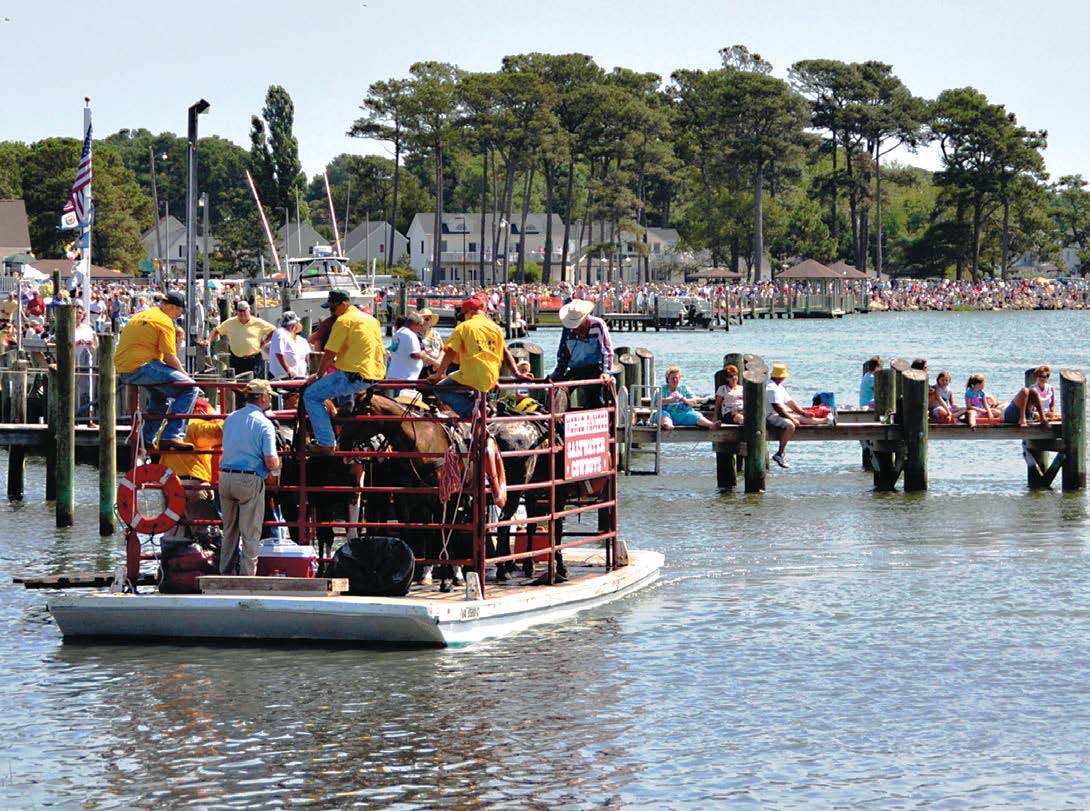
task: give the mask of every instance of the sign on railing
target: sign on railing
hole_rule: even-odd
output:
[[[567,413],[564,416],[564,457],[565,479],[605,473],[611,470],[611,457],[609,444],[610,432],[609,412],[605,408]]]

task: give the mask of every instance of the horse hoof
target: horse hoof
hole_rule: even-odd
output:
[[[440,582],[439,591],[442,593],[448,593],[453,590],[453,586],[449,580],[444,579]]]
[[[529,579],[534,577],[534,568],[532,564],[528,564],[523,566],[523,573],[524,577]]]

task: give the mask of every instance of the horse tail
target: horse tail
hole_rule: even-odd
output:
[[[507,504],[507,488],[505,466],[494,438],[488,437],[485,455],[485,468],[490,480],[493,500],[497,507],[502,508]]]

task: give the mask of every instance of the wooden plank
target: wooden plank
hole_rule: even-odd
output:
[[[44,448],[49,434],[49,426],[44,424],[9,424],[0,424],[0,446],[7,445],[12,445]],[[100,444],[98,427],[76,426],[75,431],[75,442],[76,446],[96,447]],[[125,444],[131,431],[131,427],[127,425],[118,425],[116,429],[119,444]]]
[[[1012,424],[983,425],[972,431],[963,424],[947,425],[929,424],[929,438],[932,442],[957,440],[970,441],[1030,440],[1051,443],[1049,449],[1060,450],[1059,423],[1046,427],[1035,424],[1022,428]],[[835,425],[799,426],[791,442],[856,441],[897,441],[902,439],[901,426],[873,422]],[[684,427],[662,432],[660,441],[664,444],[719,442],[735,445],[741,441],[741,427],[727,426],[713,431],[697,427]],[[655,438],[654,427],[632,426],[633,442],[653,443]],[[769,440],[778,438],[778,431],[769,428]]]
[[[43,576],[13,576],[12,583],[21,584],[27,589],[99,588],[110,587],[113,583],[114,577],[112,572],[77,572]],[[156,583],[155,575],[149,573],[142,574],[137,583],[138,586],[150,586]]]
[[[219,576],[202,576],[197,579],[197,584],[202,593],[209,594],[245,593],[282,594],[288,593],[297,594],[304,593],[310,596],[335,595],[348,591],[348,580],[344,578],[267,577]]]

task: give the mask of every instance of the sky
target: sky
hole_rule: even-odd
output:
[[[718,68],[720,48],[740,43],[767,59],[781,78],[793,62],[809,58],[886,61],[914,94],[931,99],[947,88],[973,86],[1015,114],[1022,126],[1049,131],[1045,160],[1053,180],[1064,174],[1090,175],[1086,133],[1090,132],[1090,109],[1084,88],[1090,72],[1090,11],[1084,3],[1044,0],[1036,2],[916,0],[912,2],[825,0],[714,1],[582,0],[436,2],[432,0],[317,0],[298,2],[240,0],[149,3],[145,1],[0,0],[1,140],[33,141],[50,136],[80,137],[84,96],[91,97],[96,137],[138,126],[185,135],[188,106],[204,97],[212,107],[199,119],[200,135],[218,134],[248,149],[250,116],[261,111],[268,86],[284,85],[295,103],[295,130],[304,169],[310,178],[338,153],[386,154],[385,145],[346,137],[371,82],[403,76],[416,60],[447,61],[467,70],[497,70],[504,55],[527,52],[586,53],[607,70],[617,66],[668,75],[677,68]],[[893,155],[894,159],[937,169],[936,153]]]

